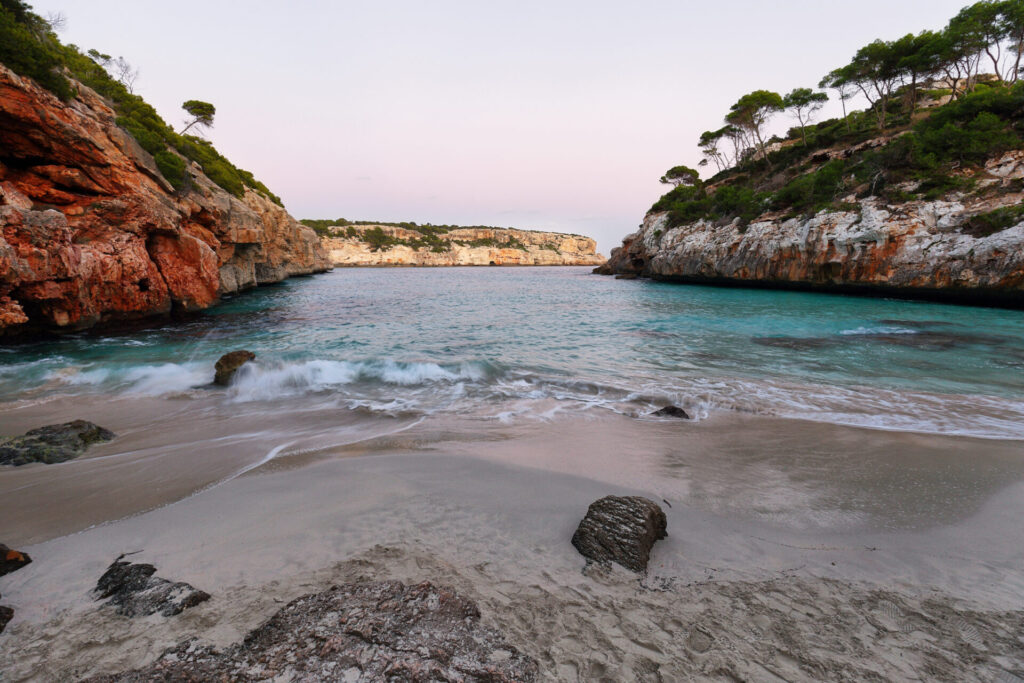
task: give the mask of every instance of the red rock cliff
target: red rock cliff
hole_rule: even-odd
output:
[[[315,233],[292,218],[284,209],[249,188],[240,200],[214,184],[195,163],[190,166],[187,190],[176,193],[160,174],[152,157],[115,123],[115,113],[94,91],[79,85],[79,96],[67,103],[0,65],[0,335],[47,329],[80,329],[108,321],[168,313],[171,309],[196,310],[212,305],[219,296],[292,276],[329,270],[330,265]]]

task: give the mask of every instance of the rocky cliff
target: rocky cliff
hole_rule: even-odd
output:
[[[193,310],[210,306],[219,296],[292,276],[323,271],[331,267],[314,231],[298,223],[287,212],[264,195],[246,187],[242,197],[235,197],[212,182],[195,162],[187,162],[185,184],[178,192],[162,176],[152,156],[118,125],[109,103],[84,85],[77,84],[77,96],[65,103],[33,82],[0,65],[0,335],[29,331],[80,329],[108,321],[169,313],[172,309]]]
[[[385,266],[546,265],[560,266],[573,265],[596,265],[604,263],[604,257],[597,253],[595,240],[580,235],[496,228],[458,228],[438,233],[427,233],[431,238],[425,241],[423,232],[392,226],[368,225],[330,228],[330,234],[321,238],[333,266]]]
[[[974,189],[970,192],[950,192],[938,200],[893,202],[877,197],[847,198],[843,210],[824,210],[812,216],[788,217],[783,213],[765,213],[748,224],[738,219],[727,221],[700,220],[671,227],[669,212],[653,211],[646,216],[640,230],[626,237],[622,246],[613,250],[608,263],[595,271],[600,273],[634,275],[681,282],[806,289],[855,293],[884,294],[1019,307],[1024,307],[1024,218],[1016,214],[1009,227],[992,226],[978,220],[1005,211],[1016,212],[1024,201],[1024,152],[1014,151],[990,159],[983,166],[963,171],[960,176]]]

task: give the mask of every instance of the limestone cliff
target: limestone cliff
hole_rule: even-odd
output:
[[[596,265],[604,263],[604,258],[596,252],[595,240],[580,235],[496,228],[459,228],[428,234],[431,238],[427,241],[423,232],[392,226],[359,225],[329,228],[330,234],[321,238],[333,266],[385,266],[546,265],[558,266],[575,265]],[[366,233],[375,234],[379,239],[371,240]]]
[[[1024,152],[1014,151],[994,157],[978,168],[964,170],[962,174],[976,189],[971,192],[950,192],[938,200],[894,202],[871,196],[859,200],[850,197],[842,210],[824,210],[810,217],[788,217],[783,213],[766,213],[747,224],[738,219],[727,222],[700,220],[670,227],[669,212],[649,212],[639,230],[625,238],[621,247],[614,249],[607,264],[596,271],[605,274],[626,274],[683,282],[808,289],[856,293],[874,293],[1019,307],[1024,307],[1024,220],[996,231],[977,229],[977,219],[1000,209],[1020,207],[1024,199]]]
[[[77,83],[77,96],[65,103],[32,81],[0,66],[0,335],[39,330],[79,329],[108,321],[164,314],[174,309],[193,310],[210,306],[219,296],[295,275],[325,271],[330,265],[314,231],[298,223],[281,207],[249,187],[239,199],[212,182],[195,162],[188,162],[184,187],[177,192],[162,176],[152,156],[115,122],[116,114],[107,101],[85,86]]]

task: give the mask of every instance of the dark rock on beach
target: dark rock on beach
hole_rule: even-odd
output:
[[[505,642],[501,634],[480,624],[480,614],[475,604],[450,590],[427,583],[411,586],[389,580],[385,582],[346,584],[293,600],[262,625],[249,633],[243,642],[220,652],[188,641],[165,653],[153,664],[143,669],[89,679],[92,683],[137,682],[158,680],[188,682],[227,680],[241,682],[275,680],[318,681],[474,681],[496,683],[536,681],[538,664]]]
[[[21,436],[8,439],[0,444],[0,465],[22,465],[38,462],[49,464],[59,463],[78,457],[92,444],[109,441],[117,436],[112,432],[85,420],[76,420],[71,422],[41,427],[30,431]]]
[[[245,364],[255,359],[256,355],[252,352],[247,350],[235,350],[224,355],[215,363],[215,373],[214,384],[222,386],[227,386],[237,371]]]
[[[671,405],[651,413],[651,416],[658,417],[667,417],[690,420],[691,419],[690,415],[683,410],[683,409],[673,405]]]
[[[8,623],[10,622],[14,615],[14,611],[12,608],[5,606],[0,606],[0,634],[4,631]]]
[[[28,554],[12,549],[1,543],[0,544],[0,576],[2,576],[22,568],[32,562],[31,558]]]
[[[109,599],[108,604],[113,605],[119,614],[129,617],[152,615],[158,613],[167,617],[179,614],[184,610],[210,599],[210,595],[184,582],[174,582],[155,576],[156,568],[149,564],[135,564],[119,560],[113,562],[99,580],[94,591],[94,597],[98,600]]]
[[[609,496],[592,503],[572,538],[572,545],[590,561],[601,563],[615,562],[635,572],[645,573],[653,544],[667,536],[667,521],[664,511],[654,502],[641,496],[625,497]]]

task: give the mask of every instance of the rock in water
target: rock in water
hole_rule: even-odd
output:
[[[651,416],[660,417],[667,417],[683,419],[691,419],[689,415],[682,409],[673,405],[672,406],[668,406],[652,413]]]
[[[396,581],[377,582],[347,584],[295,599],[258,628],[249,633],[243,642],[220,652],[188,641],[169,651],[148,668],[89,679],[93,683],[164,681],[255,681],[278,680],[311,681],[475,681],[492,683],[531,682],[537,679],[538,664],[505,642],[498,632],[480,625],[480,614],[475,604],[450,590],[426,582],[411,587]]]
[[[246,363],[254,360],[256,356],[253,352],[246,350],[235,350],[224,355],[215,363],[215,374],[214,383],[221,386],[227,386],[237,371]]]
[[[0,542],[0,576],[2,576],[22,568],[32,561],[29,555],[25,553],[11,549]]]
[[[23,465],[36,462],[51,464],[63,462],[78,457],[92,444],[109,441],[115,438],[117,434],[83,419],[66,423],[41,427],[30,431],[19,437],[14,437],[0,444],[0,465]]]
[[[212,596],[183,582],[175,583],[154,575],[157,569],[151,564],[138,564],[117,560],[107,570],[99,580],[94,591],[94,597],[98,600],[109,599],[109,604],[113,605],[118,613],[128,617],[143,616],[159,613],[164,616],[174,616],[189,608],[208,600]]]
[[[651,549],[655,542],[666,537],[667,520],[664,512],[654,501],[641,497],[625,497],[609,496],[592,503],[572,538],[572,543],[580,553],[592,561],[602,563],[615,562],[635,572],[646,572]]]
[[[4,631],[7,625],[11,620],[13,618],[14,612],[12,608],[4,606],[0,606],[0,634]]]

